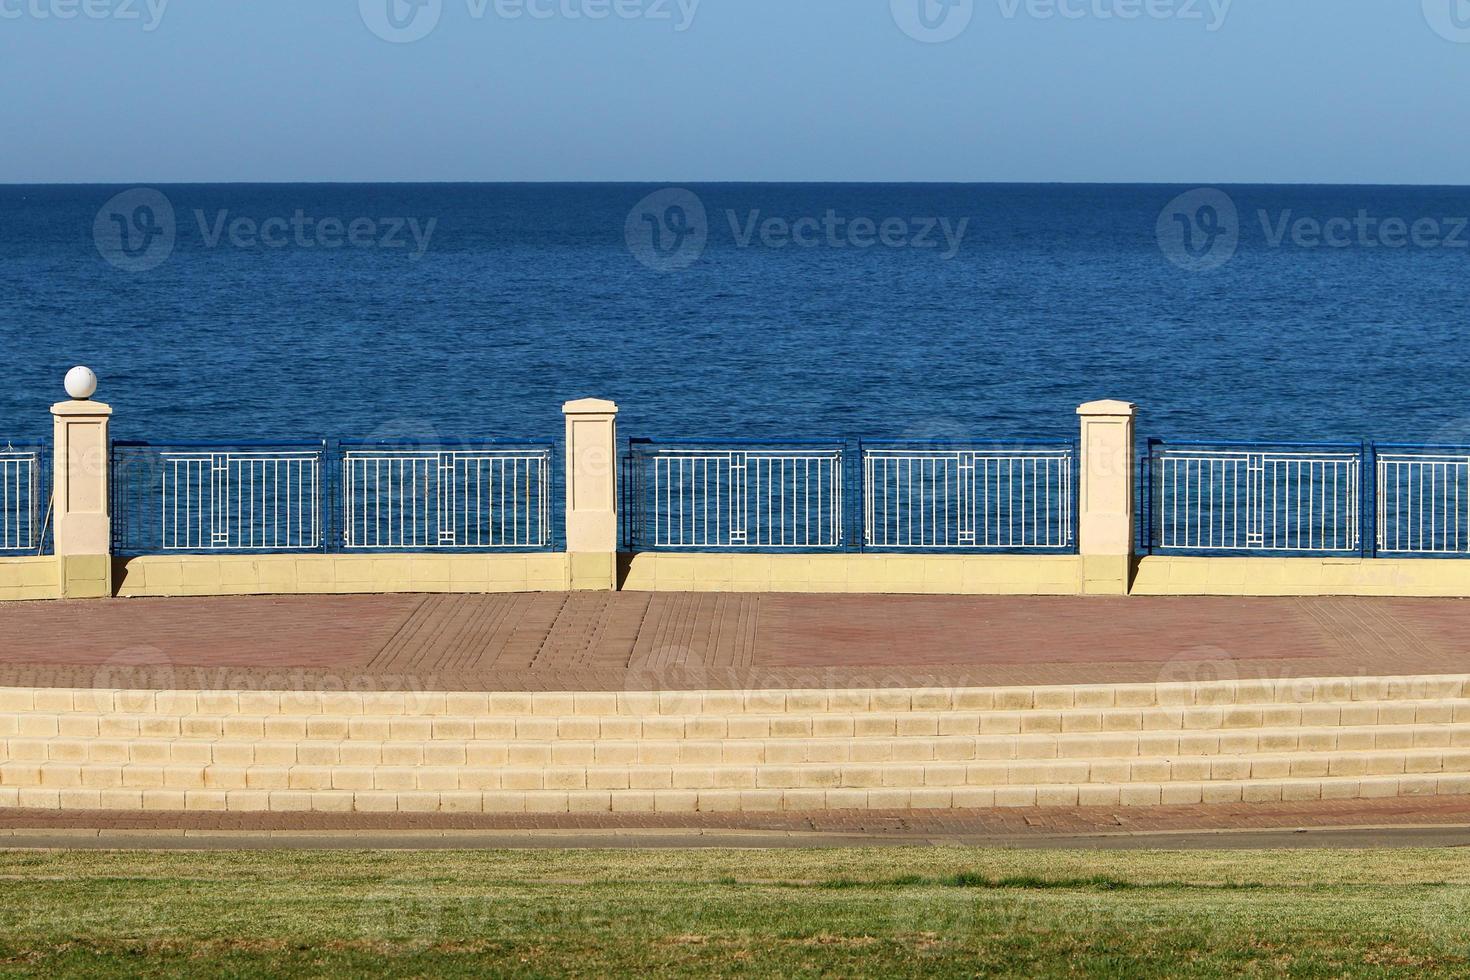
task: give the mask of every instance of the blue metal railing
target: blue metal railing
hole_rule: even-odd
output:
[[[904,444],[866,441],[861,444],[864,548],[868,550],[932,551],[959,550],[999,552],[1074,552],[1078,453],[1075,443],[1027,441]]]
[[[46,450],[43,445],[0,444],[0,555],[16,556],[39,553],[44,550],[48,527],[50,491],[45,462]]]
[[[1178,554],[1361,554],[1364,539],[1362,522],[1363,450],[1362,444],[1211,442],[1150,440],[1145,460],[1146,522],[1152,552]]]
[[[1076,552],[1080,453],[1075,442],[1049,440],[900,443],[873,438],[774,441],[630,441],[622,466],[623,541],[632,550],[835,552]],[[114,442],[112,498],[116,553],[275,552],[546,551],[558,546],[561,485],[554,444],[522,440],[436,440],[432,442]],[[1428,445],[1150,440],[1140,462],[1137,521],[1141,553],[1470,557],[1470,447]],[[0,453],[0,554],[34,553],[45,547],[49,493],[44,448],[12,446]]]
[[[113,443],[113,548],[121,554],[188,552],[304,552],[325,550],[327,540],[325,515],[326,447],[324,442],[205,442],[158,444],[119,441]]]
[[[1368,509],[1376,526],[1374,541],[1377,553],[1402,557],[1461,557],[1470,555],[1470,447],[1393,444],[1373,445],[1374,505]]]
[[[984,552],[1075,552],[1077,450],[1074,443],[1041,441],[913,443],[855,439],[758,441],[658,441],[633,439],[623,465],[624,543],[630,550]]]
[[[552,544],[553,450],[549,445],[527,441],[481,441],[458,447],[419,447],[396,443],[342,443],[340,447],[340,485],[342,545],[346,550],[421,550],[546,549]]]
[[[1376,443],[1264,443],[1151,440],[1140,464],[1140,550],[1147,554],[1264,554],[1453,557],[1470,556],[1470,447]]]
[[[625,540],[632,549],[830,551],[846,548],[844,486],[847,479],[846,451],[842,440],[771,442],[747,441],[654,441],[632,439],[624,462]]]
[[[546,550],[553,545],[552,446],[542,443],[478,440],[452,446],[406,442],[317,442],[113,443],[113,548],[120,554],[169,553],[239,553]]]

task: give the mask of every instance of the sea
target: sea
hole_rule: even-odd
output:
[[[556,438],[564,400],[598,396],[618,402],[622,435],[660,439],[821,439],[852,436],[917,441],[1071,437],[1079,403],[1109,397],[1137,404],[1141,436],[1180,439],[1470,443],[1470,187],[1250,185],[782,184],[376,184],[0,185],[0,446],[44,438],[67,368],[93,367],[119,438],[169,442],[216,440]]]

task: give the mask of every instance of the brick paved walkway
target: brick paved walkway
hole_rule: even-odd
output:
[[[876,687],[1176,681],[1261,677],[1465,672],[1470,669],[1470,602],[1456,600],[1336,598],[1058,598],[584,593],[580,594],[210,598],[0,604],[0,685],[220,688],[324,686],[363,689],[580,690]]]
[[[0,847],[6,832],[19,830],[368,832],[493,831],[571,831],[740,830],[784,833],[905,837],[983,837],[1004,838],[1359,827],[1470,827],[1470,797],[1426,797],[1307,802],[1106,808],[1099,807],[865,811],[595,814],[428,814],[67,811],[0,809]]]

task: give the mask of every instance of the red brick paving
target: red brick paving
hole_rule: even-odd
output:
[[[150,599],[0,604],[0,685],[268,688],[571,690],[992,685],[1377,674],[1470,672],[1470,601],[1440,599],[1300,598],[1127,598],[953,597],[600,593],[524,595],[336,596]]]
[[[1335,801],[1110,808],[1007,808],[960,810],[905,810],[738,813],[450,814],[296,813],[40,810],[0,809],[0,830],[150,830],[330,831],[547,830],[740,830],[912,836],[986,836],[1010,837],[1298,828],[1470,826],[1470,797],[1425,797]]]

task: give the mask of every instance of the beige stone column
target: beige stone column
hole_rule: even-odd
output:
[[[583,399],[565,403],[563,408],[566,424],[566,496],[565,517],[566,545],[569,556],[571,587],[575,590],[607,590],[616,588],[618,523],[617,500],[616,403],[598,399]]]
[[[1137,407],[1124,401],[1102,400],[1079,406],[1081,448],[1078,527],[1084,594],[1126,595],[1129,589],[1133,555],[1135,494],[1134,423]]]
[[[61,595],[65,598],[98,598],[112,595],[111,534],[109,479],[109,427],[112,409],[107,405],[90,399],[96,387],[95,377],[85,369],[75,369],[67,378],[67,388],[73,399],[52,406],[54,440],[53,503],[53,533],[60,578]]]

